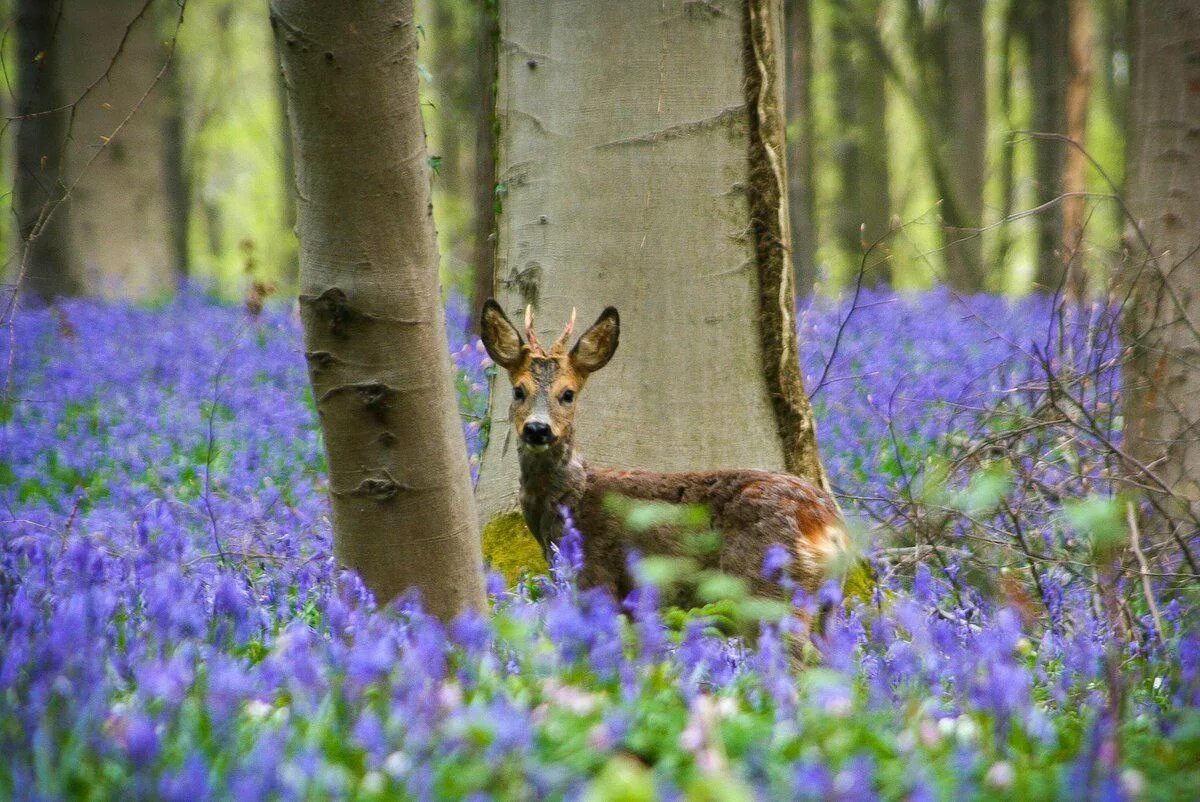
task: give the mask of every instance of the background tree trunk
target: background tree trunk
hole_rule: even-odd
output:
[[[851,259],[852,277],[856,277],[867,245],[880,238],[890,228],[890,208],[885,81],[871,59],[864,44],[846,20],[840,19],[835,22],[833,63],[842,141],[835,147],[842,186],[839,208],[838,235],[841,246]],[[862,282],[869,287],[890,281],[890,262],[875,258],[864,274]],[[879,10],[878,0],[853,0],[860,6],[856,11],[864,20],[877,21]]]
[[[1195,535],[1200,517],[1200,330],[1200,135],[1200,7],[1190,0],[1157,0],[1131,6],[1132,76],[1129,99],[1128,203],[1151,249],[1148,255],[1135,231],[1126,236],[1135,257],[1128,262],[1126,279],[1133,293],[1125,312],[1124,327],[1129,353],[1125,366],[1125,449],[1142,466],[1151,465],[1170,492],[1150,493],[1182,541]],[[1152,484],[1136,464],[1132,468],[1140,484]]]
[[[67,136],[68,111],[44,113],[67,104],[57,74],[59,64],[74,57],[57,34],[58,15],[56,5],[45,0],[19,0],[17,7],[17,33],[19,40],[17,63],[17,112],[26,116],[18,122],[14,187],[18,236],[12,261],[15,280],[23,270],[21,290],[44,300],[84,292],[82,264],[71,237],[70,201],[59,204],[47,222],[44,217],[64,193],[62,156]],[[36,235],[24,254],[25,243],[32,233]]]
[[[1030,124],[1034,132],[1066,134],[1067,0],[1032,0],[1021,5],[1021,27],[1028,55],[1032,109]],[[1062,205],[1053,205],[1040,212],[1035,219],[1037,235],[1035,285],[1042,290],[1057,291],[1063,284],[1063,263],[1060,250],[1063,228]],[[1034,197],[1038,205],[1050,203],[1061,194],[1065,145],[1060,141],[1034,140]]]
[[[996,244],[993,256],[995,268],[1007,275],[1009,271],[1009,258],[1014,244],[1015,234],[1009,218],[1015,208],[1016,172],[1015,144],[1006,133],[1014,130],[1014,105],[1013,72],[1016,61],[1014,57],[1014,44],[1019,40],[1021,6],[1010,3],[1000,18],[1001,30],[998,36],[1000,66],[998,70],[999,84],[997,91],[999,98],[999,125],[1006,134],[1004,143],[999,152],[996,173],[1000,183],[999,198],[999,226],[996,232]]]
[[[162,123],[163,129],[165,193],[170,221],[171,247],[171,264],[180,281],[186,280],[190,273],[189,254],[189,221],[191,205],[191,182],[189,173],[190,163],[186,147],[186,133],[183,78],[174,59],[162,81],[164,93]]]
[[[740,466],[787,470],[826,482],[817,456],[811,409],[800,380],[794,328],[782,107],[782,18],[779,0],[756,0],[718,7],[675,0],[662,4],[630,3],[617,15],[604,3],[512,0],[501,5],[499,95],[500,181],[504,191],[496,269],[500,301],[515,319],[528,303],[536,306],[538,332],[552,341],[577,305],[581,322],[592,319],[606,303],[622,310],[622,344],[615,358],[583,394],[576,438],[584,455],[599,464],[673,470]],[[484,521],[516,508],[517,462],[507,419],[508,391],[493,387],[490,430],[477,492]]]
[[[1068,0],[1069,63],[1069,77],[1066,92],[1066,133],[1073,143],[1086,148],[1086,131],[1093,70],[1092,64],[1094,35],[1090,0]],[[1086,204],[1085,192],[1088,165],[1083,151],[1078,147],[1068,145],[1064,158],[1062,188],[1065,196],[1062,207],[1062,262],[1064,266],[1068,296],[1080,301],[1086,296],[1088,279],[1082,252]]]
[[[476,141],[475,145],[474,196],[473,304],[475,312],[472,325],[477,327],[483,303],[494,294],[495,263],[496,197],[496,93],[497,43],[499,36],[499,24],[495,0],[481,0],[477,12],[475,121]]]
[[[172,267],[175,219],[168,198],[167,148],[163,120],[166,86],[155,80],[169,58],[161,23],[167,14],[178,14],[175,4],[166,0],[75,0],[63,4],[56,45],[69,55],[54,64],[62,92],[68,102],[79,101],[74,110],[66,155],[68,181],[79,180],[72,191],[71,216],[75,242],[88,244],[83,257],[85,278],[89,290],[107,296],[142,298],[158,296],[174,288],[177,275]],[[131,113],[132,117],[113,135]]]
[[[806,297],[813,292],[817,279],[813,148],[815,139],[811,104],[812,48],[811,0],[785,0],[787,57],[786,62],[786,103],[788,123],[788,200],[791,222],[792,261],[797,296]]]
[[[357,570],[382,602],[411,587],[420,589],[428,609],[443,618],[484,603],[481,552],[438,287],[438,258],[430,202],[430,174],[418,99],[417,36],[411,0],[389,0],[345,6],[318,0],[271,0],[271,19],[287,85],[295,154],[300,242],[300,301],[308,364],[327,450],[335,551],[344,564]]]
[[[983,222],[983,197],[987,163],[986,137],[987,129],[985,66],[986,51],[983,24],[983,0],[957,0],[944,7],[945,23],[940,49],[943,71],[940,90],[943,130],[947,133],[943,148],[942,193],[945,224],[947,278],[952,287],[964,292],[977,292],[984,288],[985,271],[982,261],[982,239],[978,232]]]

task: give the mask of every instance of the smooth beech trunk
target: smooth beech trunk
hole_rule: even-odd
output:
[[[418,101],[417,36],[411,0],[376,0],[344,4],[315,0],[271,0],[271,20],[284,73],[294,145],[300,248],[300,303],[309,371],[327,449],[335,552],[344,563],[358,572],[382,602],[410,588],[419,589],[428,609],[444,618],[484,603],[482,561],[461,423],[456,402],[438,283],[438,258],[430,202],[430,171]]]
[[[593,0],[510,0],[501,4],[498,89],[500,214],[496,274],[496,295],[511,317],[519,320],[527,303],[535,307],[538,334],[553,342],[575,306],[581,321],[592,320],[606,304],[620,308],[622,345],[604,373],[595,377],[581,396],[576,441],[584,457],[599,465],[667,470],[749,467],[785,470],[826,483],[817,454],[812,412],[799,375],[794,313],[782,99],[782,10],[779,1],[624,3],[619,11]],[[490,433],[477,492],[484,521],[517,508],[518,465],[507,414],[511,394],[503,376],[493,382]]]
[[[1139,486],[1146,486],[1180,544],[1194,537],[1200,518],[1200,251],[1200,7],[1191,0],[1157,0],[1132,5],[1132,78],[1129,97],[1128,204],[1145,238],[1132,231],[1125,237],[1132,253],[1124,276],[1133,296],[1125,310],[1124,327],[1129,355],[1125,365],[1125,414],[1124,447],[1137,464],[1131,466]]]

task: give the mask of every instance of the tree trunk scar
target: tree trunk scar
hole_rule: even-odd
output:
[[[744,122],[747,108],[745,104],[738,104],[724,109],[714,115],[703,119],[678,123],[657,131],[653,131],[631,137],[611,141],[595,146],[598,150],[621,146],[653,144],[726,125],[733,126]]]

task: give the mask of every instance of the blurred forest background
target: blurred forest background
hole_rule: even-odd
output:
[[[1069,267],[1075,289],[1104,287],[1120,258],[1122,217],[1113,197],[1122,191],[1129,68],[1124,0],[787,0],[786,10],[789,173],[794,259],[798,290],[835,292],[854,281],[865,264],[864,281],[917,290],[944,281],[958,290],[1014,293],[1060,289]],[[285,123],[284,95],[265,3],[211,0],[167,4],[140,0],[7,0],[2,50],[4,72],[2,158],[11,213],[0,218],[9,290],[20,282],[34,294],[156,299],[189,280],[229,300],[274,289],[294,295],[297,257],[290,140]],[[444,286],[471,297],[490,287],[495,204],[506,188],[495,181],[493,114],[497,30],[494,1],[418,1],[422,86]],[[1065,136],[1082,144],[1091,160],[1060,138],[1033,136],[1033,132]],[[22,242],[39,224],[45,227],[28,253]],[[864,251],[884,239],[866,262]]]

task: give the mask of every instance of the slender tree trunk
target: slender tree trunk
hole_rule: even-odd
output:
[[[788,199],[791,221],[792,260],[797,296],[804,297],[812,294],[817,280],[813,151],[814,133],[811,103],[812,51],[811,0],[785,0],[787,55],[788,177]]]
[[[842,187],[839,209],[838,236],[844,250],[851,257],[855,271],[862,267],[861,261],[867,247],[888,231],[890,223],[890,203],[886,122],[886,99],[883,75],[875,68],[866,49],[847,21],[839,20],[834,28],[834,67],[841,138],[837,148]],[[864,285],[876,285],[887,282],[890,278],[889,262],[875,258],[863,275]],[[865,0],[855,12],[872,21],[877,19],[879,8],[878,0]]]
[[[103,295],[142,298],[159,296],[175,287],[173,219],[167,193],[168,181],[163,116],[167,88],[159,78],[169,61],[161,21],[178,15],[176,4],[165,0],[74,0],[64,3],[58,43],[71,54],[55,65],[63,92],[69,102],[79,101],[74,108],[67,151],[67,175],[73,184],[71,217],[75,240],[82,253],[88,288]]]
[[[1028,53],[1032,110],[1030,123],[1033,131],[1066,134],[1067,0],[1034,0],[1022,6],[1022,30]],[[1042,290],[1057,291],[1063,286],[1062,234],[1063,230],[1063,206],[1058,204],[1045,208],[1035,219],[1037,238],[1035,284]],[[1034,183],[1035,200],[1038,205],[1050,204],[1059,196],[1062,186],[1065,146],[1060,141],[1034,140]]]
[[[480,0],[477,12],[475,123],[474,214],[473,302],[475,313],[472,317],[474,326],[478,325],[483,303],[494,294],[496,231],[496,91],[497,43],[499,36],[499,23],[495,0]]]
[[[588,386],[576,433],[581,453],[598,464],[668,470],[740,466],[787,470],[826,482],[817,454],[812,413],[800,379],[794,323],[782,99],[782,10],[779,0],[755,0],[718,7],[678,0],[627,4],[618,15],[605,3],[513,0],[502,4],[499,77],[500,183],[504,189],[496,269],[501,303],[518,318],[528,303],[536,307],[539,332],[553,341],[575,305],[584,321],[611,303],[622,312],[622,344],[611,365]],[[508,393],[494,384],[490,431],[477,492],[485,522],[516,508],[517,460],[509,447]]]
[[[163,79],[164,91],[162,124],[163,129],[165,191],[168,207],[171,254],[171,264],[181,281],[186,280],[190,273],[188,244],[191,201],[191,186],[186,146],[184,95],[183,79],[174,61]]]
[[[1009,272],[1008,262],[1013,240],[1013,233],[1008,220],[1013,211],[1014,203],[1016,161],[1013,142],[1007,137],[1000,151],[997,172],[1001,183],[999,219],[1000,223],[997,233],[997,244],[995,254],[995,269],[1007,276]],[[1014,3],[1009,3],[1001,19],[1002,29],[998,38],[1000,43],[1000,58],[998,95],[1000,99],[1001,119],[1000,124],[1005,132],[1014,131],[1013,116],[1013,74],[1014,70],[1013,47],[1016,36],[1016,19],[1020,7]]]
[[[1200,520],[1200,250],[1200,89],[1200,7],[1190,0],[1153,0],[1131,6],[1132,76],[1129,98],[1128,203],[1150,248],[1148,254],[1136,232],[1126,235],[1131,249],[1140,256],[1130,261],[1125,278],[1134,295],[1125,310],[1124,329],[1129,356],[1124,368],[1125,416],[1124,445],[1136,464],[1130,466],[1140,486],[1163,487],[1150,498],[1163,513],[1161,529],[1173,531],[1178,544],[1196,536]],[[1157,480],[1146,478],[1144,468],[1149,467]]]
[[[429,610],[444,618],[484,603],[480,546],[438,287],[438,258],[430,202],[430,176],[418,99],[417,36],[411,0],[379,0],[347,6],[318,0],[271,0],[271,19],[288,89],[290,124],[294,139],[300,244],[300,302],[308,365],[327,450],[335,552],[344,563],[358,572],[382,602],[410,588],[419,589]]]
[[[15,174],[15,209],[19,236],[13,256],[14,278],[20,278],[22,291],[43,299],[80,294],[84,290],[82,264],[72,238],[70,201],[59,202],[64,196],[62,155],[66,144],[68,115],[66,111],[52,112],[66,104],[57,73],[58,63],[73,57],[58,32],[59,17],[56,4],[45,0],[19,0],[17,7],[17,32],[19,43],[17,62],[17,111],[24,116],[18,123]]]
[[[1068,137],[1080,147],[1068,146],[1065,154],[1062,183],[1064,198],[1062,210],[1062,261],[1064,265],[1068,295],[1078,301],[1086,297],[1088,278],[1082,252],[1085,225],[1087,161],[1081,147],[1086,147],[1086,130],[1092,79],[1093,35],[1091,0],[1068,0],[1069,24],[1069,78],[1066,91],[1066,120]]]
[[[469,111],[475,74],[470,68],[471,47],[469,42],[460,42],[460,6],[445,0],[437,0],[430,4],[430,69],[438,106],[435,112],[439,134],[437,138],[440,161],[435,178],[451,196],[467,199],[471,194],[467,188],[468,168],[464,156],[466,139],[463,135],[470,121]]]
[[[979,234],[983,221],[983,198],[987,162],[986,139],[987,125],[985,63],[986,52],[983,25],[983,0],[956,0],[945,8],[945,39],[943,43],[944,73],[940,96],[943,103],[941,117],[945,132],[943,214],[947,228],[945,233],[946,245],[947,277],[950,285],[961,291],[976,292],[984,288],[985,271],[982,261],[982,239]]]

